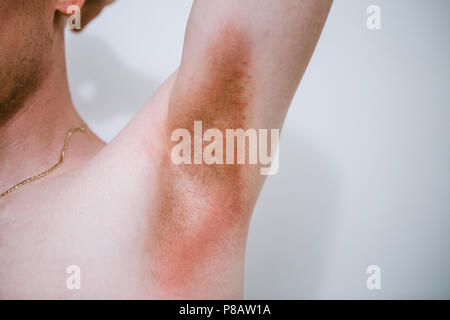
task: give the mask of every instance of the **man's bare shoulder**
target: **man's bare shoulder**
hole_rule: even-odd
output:
[[[243,243],[227,243],[226,221],[209,216],[209,210],[204,211],[206,219],[201,218],[203,204],[210,202],[209,208],[214,208],[214,193],[206,186],[198,190],[186,186],[186,193],[190,193],[188,198],[181,197],[179,193],[185,180],[182,175],[174,179],[175,168],[168,162],[167,114],[172,76],[158,91],[145,107],[115,139],[78,167],[63,173],[54,175],[28,185],[3,200],[0,204],[0,263],[3,267],[0,274],[0,298],[23,298],[35,296],[53,298],[118,298],[125,297],[154,298],[183,296],[204,297],[207,291],[211,297],[240,296],[241,263],[239,259],[243,257]],[[68,291],[65,285],[67,266],[78,265],[87,277],[80,293]],[[212,269],[221,268],[224,272],[222,276],[213,276]],[[196,220],[186,219],[185,212],[196,213]],[[206,290],[210,286],[221,287],[218,291]],[[83,138],[78,135],[76,142]],[[104,285],[98,286],[99,280]]]

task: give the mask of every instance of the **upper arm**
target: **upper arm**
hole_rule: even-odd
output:
[[[195,277],[196,273],[214,266],[223,266],[223,259],[233,260],[237,256],[242,256],[249,219],[264,179],[259,173],[258,166],[245,164],[175,164],[170,157],[171,149],[180,142],[172,140],[172,133],[178,129],[186,129],[192,138],[190,155],[193,163],[195,138],[194,121],[201,121],[203,131],[214,128],[222,132],[225,139],[227,129],[280,129],[291,100],[311,56],[328,13],[332,0],[284,0],[280,1],[238,0],[196,0],[188,23],[182,61],[173,84],[168,110],[166,128],[168,150],[161,185],[161,207],[155,238],[161,250],[158,254],[158,261],[165,261],[164,265],[170,267],[158,272],[161,282],[179,285]],[[199,141],[204,146],[211,142]],[[225,140],[222,147],[225,153]]]
[[[194,138],[194,121],[201,121],[203,132],[212,128],[219,129],[225,138],[227,129],[280,129],[295,91],[311,57],[329,11],[331,0],[289,0],[271,1],[249,0],[195,0],[187,27],[182,61],[174,85],[169,106],[167,127],[170,147],[178,143],[170,140],[171,133],[180,128],[187,129]],[[250,210],[264,179],[259,175],[257,166],[241,165],[219,165],[192,164],[173,166],[178,175],[197,182],[202,186],[208,185],[209,189],[219,190],[235,198],[240,198],[239,203],[249,202],[249,206],[243,206],[242,210]],[[223,145],[223,159],[226,158],[226,149]]]
[[[186,113],[199,119],[201,114],[207,121],[222,120],[227,121],[227,125],[250,125],[256,128],[280,128],[290,103],[313,52],[329,11],[331,0],[282,0],[278,1],[242,0],[195,0],[188,23],[182,61],[172,97],[170,108],[171,120],[178,121],[180,116],[187,120]],[[237,122],[237,118],[243,119],[245,114],[245,123]],[[200,109],[200,114],[196,113]]]

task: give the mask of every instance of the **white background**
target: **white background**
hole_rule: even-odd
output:
[[[306,298],[450,298],[450,199],[450,62],[450,0],[400,0],[336,0],[318,46],[290,109],[282,136],[280,156],[280,173],[268,180],[257,204],[249,235],[246,267],[245,298],[289,299]],[[67,49],[70,83],[74,100],[81,115],[96,133],[109,142],[144,104],[163,80],[178,66],[181,57],[185,25],[192,1],[174,0],[120,0],[109,8],[81,35],[68,34]],[[371,3],[381,7],[382,29],[375,32],[366,28],[366,9]],[[381,266],[382,289],[369,291],[366,287],[366,267],[372,264]]]

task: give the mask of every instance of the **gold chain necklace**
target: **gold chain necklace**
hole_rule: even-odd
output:
[[[71,136],[76,132],[80,132],[84,133],[87,129],[87,127],[83,125],[84,126],[75,127],[69,130],[66,136],[64,145],[60,153],[59,161],[54,165],[50,168],[34,176],[24,180],[17,184],[11,188],[0,194],[0,199],[11,193],[26,184],[37,180],[42,178],[48,175],[54,171],[63,164],[66,150],[68,146]]]

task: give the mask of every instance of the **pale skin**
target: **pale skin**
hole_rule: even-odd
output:
[[[73,135],[63,166],[47,177],[26,185],[0,200],[0,298],[77,299],[81,298],[194,299],[242,299],[245,244],[253,208],[264,182],[264,177],[258,174],[258,166],[174,165],[170,159],[170,151],[174,144],[169,137],[175,128],[192,129],[194,120],[202,120],[204,128],[281,128],[292,98],[312,55],[331,6],[331,0],[292,0],[272,1],[250,0],[196,0],[193,6],[187,27],[182,61],[177,71],[173,73],[123,131],[107,146],[91,130]],[[83,123],[72,103],[66,78],[64,50],[64,30],[67,8],[72,5],[85,6],[84,0],[32,0],[28,1],[0,0],[0,45],[0,95],[0,177],[0,192],[54,164],[68,130]],[[66,287],[66,267],[77,264],[82,269],[82,289],[70,291]],[[88,1],[82,13],[92,20],[110,1]],[[43,76],[28,79],[26,69]],[[36,34],[21,32],[31,27],[40,28]],[[39,17],[32,16],[38,10]]]

